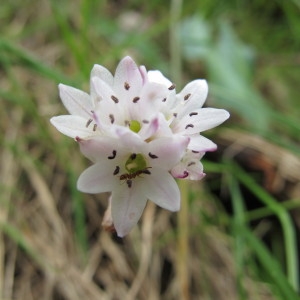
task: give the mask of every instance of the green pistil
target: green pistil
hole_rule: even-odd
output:
[[[140,123],[138,121],[134,120],[133,120],[131,121],[130,122],[130,127],[129,125],[130,130],[131,130],[136,133],[138,133],[140,131],[141,127]]]
[[[147,168],[147,163],[143,155],[141,154],[132,154],[127,160],[125,164],[125,168],[129,174],[132,174],[145,169]]]

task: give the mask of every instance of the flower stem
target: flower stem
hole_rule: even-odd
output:
[[[180,180],[179,185],[181,192],[181,208],[178,214],[178,219],[177,252],[177,274],[180,286],[180,291],[181,295],[180,299],[186,300],[190,299],[189,290],[189,280],[188,267],[189,263],[188,262],[189,254],[188,239],[189,235],[188,224],[188,182],[185,180]]]

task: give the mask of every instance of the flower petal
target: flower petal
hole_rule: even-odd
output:
[[[93,162],[97,161],[98,162],[109,159],[111,157],[123,155],[124,151],[118,147],[119,140],[116,138],[105,136],[97,136],[92,139],[84,140],[78,140],[80,147],[81,152],[88,158]]]
[[[127,56],[127,57],[123,58],[119,64],[116,69],[114,80],[114,91],[116,91],[119,96],[126,96],[127,99],[132,99],[137,96],[138,96],[143,84],[143,78],[141,72],[139,68],[136,64],[131,57]]]
[[[176,118],[172,124],[173,131],[177,133],[181,132],[181,133],[189,135],[201,132],[215,127],[222,123],[229,118],[229,113],[225,110],[221,109],[207,108],[202,108],[193,112],[193,114],[189,114],[184,117],[180,120],[176,121]]]
[[[129,128],[121,126],[115,126],[115,132],[119,139],[119,142],[130,151],[136,152],[136,149],[138,149],[144,144],[146,144],[141,138],[139,135],[129,129]]]
[[[121,123],[124,118],[123,116],[127,114],[127,108],[126,103],[120,103],[125,99],[120,99],[116,97],[116,92],[104,81],[97,77],[93,77],[91,80],[91,84],[95,93],[97,100],[98,98],[98,103],[95,104],[95,112],[100,120],[109,124],[111,123],[110,115],[114,115],[115,122]]]
[[[91,70],[90,78],[97,77],[105,82],[110,86],[114,85],[113,84],[113,76],[109,70],[108,70],[104,67],[100,65],[96,64],[92,67],[94,68]]]
[[[112,192],[112,216],[115,228],[119,237],[122,237],[129,233],[133,226],[135,226],[140,218],[145,207],[147,199],[142,189],[138,186],[133,185],[131,188],[128,188],[126,184],[120,186]]]
[[[190,141],[188,147],[188,149],[195,151],[202,152],[210,151],[214,151],[217,149],[217,145],[210,140],[200,135],[192,135],[194,136],[190,136]]]
[[[50,118],[50,122],[55,126],[57,130],[66,135],[73,138],[77,137],[84,138],[91,137],[97,135],[97,131],[93,131],[92,126],[88,127],[86,127],[87,121],[88,120],[84,118],[79,116],[67,115],[61,115],[63,116],[58,116]]]
[[[143,82],[143,85],[148,82],[148,76],[147,71],[145,66],[140,66],[139,68],[139,72],[140,71]]]
[[[138,133],[142,140],[146,140],[152,136],[156,133],[160,125],[159,122],[159,118],[157,117],[150,119],[149,123],[143,123],[142,127]]]
[[[160,71],[156,70],[151,70],[149,71],[148,72],[148,78],[149,82],[153,82],[161,84],[167,87],[168,89],[172,84],[172,82],[163,75]]]
[[[140,185],[146,197],[161,207],[171,211],[178,211],[180,208],[180,192],[177,184],[173,177],[169,173],[164,170],[158,168],[154,168],[150,170],[152,175],[147,177],[147,180],[141,181]]]
[[[94,90],[97,95],[98,101],[107,100],[108,102],[117,104],[119,102],[116,100],[114,100],[110,97],[112,96],[116,96],[114,91],[110,85],[109,85],[103,80],[97,77],[92,77],[91,80],[91,85],[92,85]]]
[[[114,167],[112,161],[104,160],[100,162],[93,165],[84,171],[79,177],[77,183],[77,189],[83,192],[92,194],[97,193],[109,192],[115,189],[116,185],[118,185],[119,181],[117,177],[113,175],[113,172],[110,173],[108,170],[113,170]]]
[[[161,104],[163,99],[167,97],[169,91],[165,86],[157,83],[153,83],[147,82],[149,83],[144,84],[141,90],[138,98],[139,100],[135,102],[130,99],[129,103],[130,107],[129,112],[130,110],[130,115],[131,119],[137,120],[142,119],[146,119],[150,116],[157,113],[160,109]]]
[[[194,110],[198,109],[202,107],[207,97],[208,93],[208,86],[206,80],[204,80],[198,79],[188,83],[178,95],[180,103],[183,103],[183,106],[180,105],[178,108],[181,110],[175,112],[178,112],[178,118],[180,118],[188,114]]]
[[[193,180],[201,180],[205,175],[205,173],[203,173],[203,166],[199,160],[195,159],[190,159],[192,160],[185,160],[176,165],[171,171],[172,176],[176,178],[186,179]]]
[[[189,138],[184,136],[175,136],[171,137],[167,137],[156,139],[147,144],[147,149],[145,150],[149,152],[147,154],[151,159],[151,165],[154,167],[162,168],[166,170],[169,170],[180,161],[185,152],[187,146],[189,142]]]
[[[93,110],[92,102],[90,96],[86,93],[78,89],[63,84],[59,84],[59,89],[60,97],[64,105],[69,112],[70,114],[80,116],[85,118],[89,118],[91,115],[91,110]]]
[[[194,160],[195,164],[188,166],[187,171],[188,169],[189,177],[188,175],[187,179],[192,180],[201,180],[206,175],[203,171],[203,166],[201,162],[199,161],[195,161]]]
[[[91,72],[90,77],[90,94],[95,104],[96,104],[98,100],[97,96],[97,92],[95,90],[94,85],[92,82],[92,78],[96,77],[100,79],[105,82],[108,86],[112,87],[113,83],[113,76],[110,71],[103,67],[103,66],[96,64],[95,64]]]

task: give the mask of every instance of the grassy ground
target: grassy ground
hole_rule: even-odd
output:
[[[299,91],[300,4],[298,0],[274,1],[210,1],[112,1],[52,1],[15,0],[2,3],[0,11],[0,122],[1,126],[0,239],[0,300],[23,299],[63,300],[100,299],[202,299],[206,300],[251,299],[298,299],[299,283],[298,245],[300,220]],[[79,175],[90,163],[81,156],[75,142],[57,132],[49,123],[49,117],[66,113],[58,97],[57,83],[63,82],[88,91],[89,73],[94,63],[102,64],[113,71],[119,60],[127,54],[149,69],[160,69],[179,86],[197,78],[207,78],[210,88],[208,105],[225,108],[231,112],[232,118],[219,128],[206,134],[220,145],[218,151],[205,156],[204,164],[207,175],[201,182],[181,183],[183,204],[181,213],[169,213],[149,203],[138,226],[123,240],[102,230],[101,224],[108,195],[87,195],[76,191],[76,181]]]

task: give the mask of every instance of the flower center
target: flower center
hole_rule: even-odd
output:
[[[138,154],[132,153],[126,161],[125,163],[125,167],[126,171],[130,174],[132,174],[145,169],[147,168],[147,163],[143,155],[142,154]]]
[[[139,177],[144,174],[149,175],[151,174],[151,170],[150,172],[151,167],[147,167],[147,163],[146,160],[142,154],[140,154],[132,153],[126,161],[125,164],[125,168],[128,173],[121,174],[119,177],[121,181],[125,181],[129,189],[130,188],[131,188],[133,183],[133,179],[137,177]],[[120,166],[117,166],[114,172],[114,176],[118,174],[120,170]]]
[[[131,122],[130,120],[130,124],[129,126],[130,130],[136,133],[138,133],[140,131],[141,127],[140,123],[136,120],[132,120]]]

